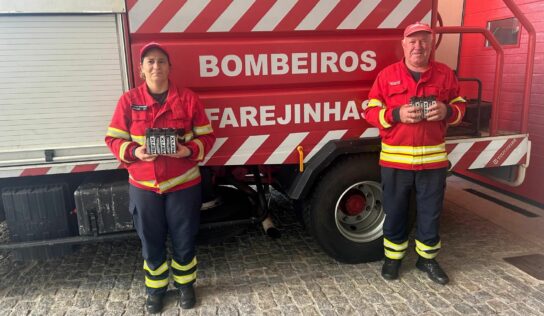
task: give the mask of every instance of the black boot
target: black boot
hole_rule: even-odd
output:
[[[389,280],[393,280],[398,279],[399,275],[399,271],[401,263],[401,260],[396,260],[390,259],[386,257],[384,260],[384,265],[383,263],[381,274],[384,279]]]
[[[449,279],[446,273],[442,269],[436,260],[432,259],[426,259],[422,257],[419,257],[416,263],[416,267],[420,270],[427,273],[428,277],[434,282],[444,285],[448,283]]]
[[[196,303],[196,297],[194,288],[192,284],[188,285],[182,286],[179,288],[180,298],[180,306],[184,309],[190,309],[194,307]]]
[[[163,307],[163,302],[164,294],[156,294],[154,295],[148,295],[145,306],[148,313],[153,314],[160,313]]]

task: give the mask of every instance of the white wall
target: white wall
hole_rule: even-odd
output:
[[[438,61],[445,63],[453,69],[457,69],[457,64],[459,49],[459,35],[451,34],[443,34],[441,44],[436,51],[435,59]],[[443,20],[444,26],[461,26],[464,0],[438,0],[438,10]]]

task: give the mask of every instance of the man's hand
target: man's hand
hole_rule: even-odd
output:
[[[421,111],[419,108],[412,106],[409,104],[405,104],[400,107],[399,111],[400,121],[403,123],[408,123],[408,124],[420,122],[422,120],[421,115]]]
[[[163,156],[165,156],[175,158],[184,158],[188,157],[192,154],[191,150],[187,147],[179,143],[177,143],[177,152],[174,154],[168,154]]]
[[[133,154],[139,159],[143,161],[150,162],[155,160],[157,156],[158,155],[151,155],[146,153],[146,149],[145,146],[138,146]]]
[[[436,104],[428,108],[427,117],[427,121],[440,121],[446,118],[447,112],[447,107],[444,103],[440,101],[436,101]]]

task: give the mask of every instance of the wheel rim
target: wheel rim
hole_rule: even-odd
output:
[[[343,191],[337,201],[335,209],[335,220],[337,228],[344,237],[355,242],[369,242],[381,237],[382,235],[383,222],[385,217],[382,201],[382,191],[381,186],[378,182],[370,181],[362,181],[354,184]]]

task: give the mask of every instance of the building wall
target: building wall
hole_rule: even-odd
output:
[[[457,69],[459,50],[459,35],[453,34],[444,34],[440,43],[436,51],[435,58],[438,61],[445,63],[453,69]],[[442,19],[444,26],[460,26],[462,23],[464,0],[442,0],[438,2],[438,11]]]
[[[532,145],[530,166],[525,182],[519,187],[514,188],[487,181],[471,173],[468,175],[539,203],[544,204],[543,186],[544,162],[544,0],[516,0],[517,4],[536,29],[536,52],[533,76],[528,127],[528,131]],[[527,52],[528,34],[522,27],[520,43],[518,46],[504,47],[505,59],[503,82],[500,98],[501,102],[499,109],[500,116],[499,123],[499,130],[503,132],[519,131],[521,119],[521,107]],[[484,40],[482,35],[463,35],[461,43],[461,62],[459,66],[459,75],[465,77],[477,77],[483,80],[483,99],[488,101],[492,100],[494,74],[495,70],[495,51],[491,48],[484,47]],[[486,27],[488,21],[505,18],[514,16],[501,0],[489,0],[485,1],[467,1],[465,6],[464,25],[471,26]],[[476,97],[476,90],[466,84],[462,84],[462,96]]]

